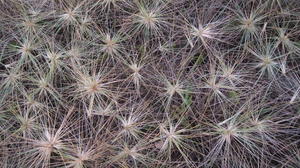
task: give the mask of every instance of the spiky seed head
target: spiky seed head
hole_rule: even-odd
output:
[[[129,68],[135,73],[139,73],[139,72],[142,67],[142,66],[137,65],[139,64],[134,63],[130,65],[129,64]]]
[[[19,51],[18,51],[22,56],[22,57],[30,55],[31,53],[34,49],[31,42],[27,41],[28,42],[24,42],[19,49]]]
[[[75,16],[76,18],[76,11],[69,8],[67,9],[66,9],[65,13],[61,15],[60,14],[60,18],[69,22],[77,21],[76,20]]]
[[[42,139],[35,142],[37,143],[33,144],[36,145],[40,152],[47,156],[51,156],[49,155],[56,149],[62,149],[63,147],[63,143],[58,138],[58,137],[48,132],[50,131],[46,130],[43,135]]]
[[[238,136],[237,132],[237,128],[234,126],[230,125],[226,128],[222,128],[219,130],[221,133],[223,140],[224,138],[226,142],[229,143],[231,142],[232,137],[236,137]]]
[[[202,39],[207,38],[213,38],[213,33],[211,31],[209,26],[205,26],[204,28],[201,24],[197,27],[199,28],[197,28],[193,26],[192,27],[191,33],[192,35]]]
[[[48,87],[48,83],[46,79],[45,78],[41,78],[38,82],[39,83],[39,87],[42,89],[46,89]]]
[[[139,22],[144,25],[146,25],[144,26],[148,29],[152,29],[155,28],[158,21],[158,19],[155,12],[153,11],[142,10],[138,15],[139,18]]]
[[[251,18],[244,18],[242,21],[242,28],[249,31],[250,32],[255,32],[256,28],[254,20]]]
[[[177,83],[174,85],[173,85],[169,83],[166,89],[166,93],[171,96],[175,94],[176,93],[182,93],[183,89],[183,85],[182,85],[178,83]]]

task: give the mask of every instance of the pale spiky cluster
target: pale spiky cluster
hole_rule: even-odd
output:
[[[59,167],[74,168],[147,167],[152,168],[163,167],[198,168],[202,167],[223,168],[286,168],[300,168],[300,54],[300,10],[300,2],[296,0],[229,0],[24,0],[0,0],[0,168],[55,168]]]

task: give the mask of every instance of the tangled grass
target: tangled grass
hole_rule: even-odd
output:
[[[64,167],[68,168],[143,167],[155,168],[159,167],[198,168],[202,167],[221,168],[300,168],[300,28],[300,1],[296,0],[125,0],[0,0],[0,168],[49,168]]]

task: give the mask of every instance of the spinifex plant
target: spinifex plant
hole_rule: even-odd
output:
[[[219,168],[300,168],[300,34],[300,1],[296,0],[165,0],[0,0],[0,168],[102,168],[109,167],[158,168],[200,168],[204,167]]]

